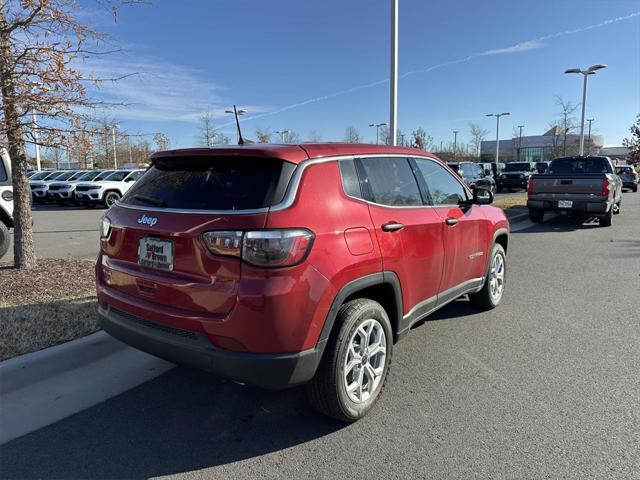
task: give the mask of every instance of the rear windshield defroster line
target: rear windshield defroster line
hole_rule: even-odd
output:
[[[173,157],[156,159],[145,175],[132,186],[123,199],[122,203],[144,207],[155,206],[171,209],[196,210],[250,210],[270,207],[282,201],[296,165],[276,158],[225,156],[203,156],[201,157]]]

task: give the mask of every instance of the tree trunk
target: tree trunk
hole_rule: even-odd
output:
[[[10,66],[12,60],[10,44],[11,39],[8,33],[1,33],[0,38],[0,83],[8,142],[7,149],[11,158],[13,191],[14,195],[14,263],[17,268],[29,269],[35,266],[36,260],[33,236],[31,206],[31,191],[26,175],[28,166],[25,151],[25,145],[20,118],[15,101],[16,97],[16,91]],[[4,17],[2,13],[0,10],[0,17]]]

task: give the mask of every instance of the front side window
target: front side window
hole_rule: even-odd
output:
[[[389,206],[418,206],[423,205],[422,199],[417,182],[407,158],[365,158],[357,161],[361,167],[367,192],[367,197],[372,201],[379,204]]]
[[[467,196],[466,191],[460,182],[445,168],[434,161],[416,158],[415,160],[418,171],[423,178],[429,192],[433,206],[452,205],[457,205],[467,200]]]

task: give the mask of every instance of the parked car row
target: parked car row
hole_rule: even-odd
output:
[[[78,204],[89,207],[100,205],[108,208],[120,199],[128,190],[143,174],[144,170],[119,169],[121,170],[89,170],[35,171],[29,173],[29,181],[34,203]]]

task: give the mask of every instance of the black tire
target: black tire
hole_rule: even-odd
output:
[[[104,194],[103,200],[103,204],[106,208],[110,208],[116,201],[120,200],[121,197],[119,193],[115,191],[109,191]]]
[[[393,337],[391,326],[388,316],[383,307],[378,303],[370,299],[360,298],[351,301],[343,305],[338,313],[334,330],[330,338],[319,366],[313,378],[306,386],[307,395],[311,405],[321,413],[344,422],[353,422],[363,417],[374,405],[384,387],[392,359]],[[374,319],[382,328],[386,339],[385,359],[382,372],[375,388],[368,398],[360,403],[352,400],[349,396],[344,378],[345,363],[348,358],[350,344],[360,325]],[[355,366],[354,370],[362,367]],[[366,353],[363,358],[368,359]]]
[[[622,197],[616,204],[616,208],[613,212],[614,215],[617,215],[621,213],[622,199]]]
[[[507,271],[506,253],[500,244],[494,244],[489,259],[489,265],[487,270],[484,284],[481,290],[474,294],[470,294],[469,297],[472,304],[476,307],[483,310],[490,310],[496,308],[500,303],[503,296],[506,285]],[[491,283],[491,279],[495,258],[499,254],[502,258],[502,286],[499,295],[493,295],[491,291],[492,287]]]
[[[9,248],[10,242],[10,237],[9,230],[5,224],[0,220],[0,258],[2,258],[7,252]]]
[[[609,209],[609,210],[605,215],[599,218],[599,223],[601,227],[608,227],[612,225],[613,211],[613,207]]]
[[[633,192],[637,192],[638,190],[638,186],[634,186],[632,189]]]
[[[544,210],[540,209],[530,208],[529,211],[529,218],[531,222],[536,223],[541,223],[544,221],[544,217],[545,213]]]

